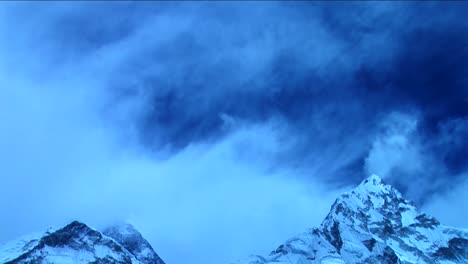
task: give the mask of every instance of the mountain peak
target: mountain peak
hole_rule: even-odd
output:
[[[132,253],[137,259],[143,263],[164,264],[162,260],[155,252],[149,242],[145,240],[141,234],[136,230],[134,226],[128,223],[121,223],[114,225],[107,228],[103,231],[103,234],[112,238]]]
[[[332,206],[331,210],[324,222],[329,223],[331,218],[343,223],[347,223],[354,226],[358,223],[366,226],[373,223],[378,225],[383,219],[394,218],[401,218],[401,214],[407,214],[407,212],[412,212],[412,214],[418,214],[418,210],[411,201],[405,200],[400,192],[391,186],[386,184],[379,176],[372,174],[364,180],[354,189],[350,192],[347,192],[340,196]],[[396,221],[401,223],[401,220]],[[357,221],[359,219],[362,221]]]
[[[391,186],[384,183],[380,177],[374,174],[364,180],[354,189],[341,195],[335,202],[320,227],[288,240],[281,245],[268,256],[259,256],[240,263],[256,264],[291,263],[317,264],[322,263],[345,263],[349,264],[368,263],[395,264],[400,263],[414,264],[419,263],[468,263],[468,231],[443,226],[434,218],[421,212],[409,201],[404,199],[400,192]]]
[[[372,174],[364,180],[363,181],[361,184],[368,185],[370,184],[376,186],[384,184],[382,179],[377,175],[376,174]]]
[[[165,264],[154,251],[150,245],[132,225],[122,225],[109,228],[103,233],[90,227],[83,223],[74,221],[64,227],[53,231],[48,231],[38,236],[33,236],[6,244],[0,248],[0,262],[8,264],[39,263],[92,263],[101,264],[108,263],[125,264],[129,263],[136,264]]]
[[[371,194],[383,193],[387,193],[393,191],[397,192],[400,196],[399,192],[398,192],[389,185],[385,184],[383,180],[377,175],[376,174],[372,174],[361,182],[354,190],[355,192]]]

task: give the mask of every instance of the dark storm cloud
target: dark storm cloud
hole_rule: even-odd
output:
[[[462,3],[445,4],[435,3],[231,3],[220,4],[190,3],[183,5],[157,3],[122,3],[114,4],[109,8],[106,4],[83,5],[79,12],[61,7],[56,18],[39,33],[57,35],[53,42],[42,48],[47,50],[61,49],[60,53],[51,52],[51,58],[68,62],[106,52],[112,44],[125,42],[140,34],[142,38],[131,45],[132,51],[124,50],[127,54],[111,67],[113,74],[107,83],[117,97],[103,109],[111,118],[119,104],[144,97],[145,106],[139,109],[135,123],[137,134],[142,144],[154,152],[162,148],[174,153],[196,142],[217,142],[231,132],[222,116],[248,124],[280,119],[285,123],[285,134],[294,135],[277,156],[281,166],[305,167],[316,166],[323,176],[338,182],[354,182],[362,177],[362,166],[379,128],[378,123],[390,112],[417,113],[419,141],[451,175],[457,175],[466,168],[464,146],[452,148],[450,144],[431,144],[443,136],[445,124],[467,115],[467,62],[468,26],[463,17],[468,7]],[[330,168],[329,163],[339,163]]]
[[[194,142],[215,141],[227,133],[221,114],[249,123],[263,122],[272,118],[281,118],[288,126],[288,133],[294,135],[296,142],[277,157],[282,160],[281,165],[306,166],[319,163],[328,164],[341,153],[347,156],[344,163],[323,176],[333,176],[342,181],[344,176],[353,182],[363,174],[359,169],[378,129],[377,123],[390,111],[418,113],[418,133],[427,150],[454,175],[465,169],[463,146],[451,149],[451,145],[430,144],[442,136],[445,123],[467,115],[467,24],[463,18],[468,7],[462,3],[447,4],[429,3],[368,3],[330,4],[315,3],[239,4],[231,3],[227,5],[196,5],[191,9],[172,10],[177,14],[189,16],[190,25],[157,46],[152,46],[130,62],[143,70],[155,63],[164,65],[164,70],[136,73],[148,92],[150,109],[143,113],[139,129],[142,142],[151,149],[163,145],[177,151]],[[136,72],[135,68],[123,67],[122,71]],[[123,87],[132,90],[131,85],[123,83]],[[321,152],[320,161],[315,157]]]

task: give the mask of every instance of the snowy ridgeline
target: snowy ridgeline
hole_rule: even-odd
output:
[[[5,245],[0,248],[0,263],[11,264],[22,263],[26,264],[53,263],[61,264],[76,263],[93,263],[98,264],[102,263],[165,264],[154,251],[150,245],[133,226],[127,224],[123,225],[113,226],[101,232],[93,229],[82,223],[75,221],[64,227],[55,231],[48,230],[44,233],[21,238]]]
[[[267,256],[253,256],[235,263],[239,264],[294,263],[308,264],[355,263],[377,263],[381,264],[400,263],[468,263],[468,231],[449,227],[440,224],[436,219],[421,212],[410,202],[404,199],[400,193],[392,187],[383,183],[378,176],[372,175],[361,183],[358,187],[338,198],[332,206],[331,210],[319,228],[315,228],[288,240]]]
[[[421,212],[410,202],[404,199],[400,193],[389,185],[385,185],[379,177],[372,175],[350,192],[344,194],[336,200],[320,227],[314,228],[287,241],[267,256],[255,256],[236,262],[238,264],[320,264],[345,263],[349,264],[360,263],[390,264],[405,263],[468,263],[468,231],[449,227],[440,224],[436,219]],[[74,263],[91,263],[100,264],[121,263],[164,264],[147,241],[130,225],[121,225],[112,227],[100,232],[78,222],[73,222],[63,228],[19,239],[0,247],[0,263],[20,263],[24,264],[55,263],[61,264]]]

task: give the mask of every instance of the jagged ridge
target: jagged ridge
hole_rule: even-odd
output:
[[[332,206],[330,211],[319,228],[312,229],[289,240],[265,257],[255,256],[237,263],[263,264],[268,263],[350,263],[381,263],[385,264],[396,263],[468,263],[468,231],[441,225],[436,219],[421,212],[409,201],[404,199],[397,190],[386,184],[376,175],[372,175],[361,183],[357,188],[340,196]]]
[[[49,231],[39,237],[4,246],[0,251],[5,256],[0,256],[0,262],[7,264],[72,263],[85,263],[102,264],[106,263],[127,264],[165,264],[154,251],[148,242],[130,225],[126,225],[116,226],[106,229],[105,234],[93,229],[82,223],[75,221],[66,226],[53,232]]]

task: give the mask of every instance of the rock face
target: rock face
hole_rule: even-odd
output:
[[[75,221],[68,225],[55,231],[48,231],[41,235],[23,239],[4,245],[0,250],[0,263],[11,264],[31,264],[54,263],[64,264],[69,263],[82,263],[105,264],[111,263],[124,264],[164,264],[149,244],[132,226],[128,225],[112,227],[108,229],[103,233],[93,229],[82,223]]]
[[[358,187],[338,198],[332,206],[330,211],[319,228],[314,228],[287,241],[267,256],[254,256],[248,259],[237,263],[253,264],[280,263],[308,264],[345,263],[349,264],[366,263],[393,264],[402,263],[468,263],[468,231],[449,227],[440,224],[436,219],[421,212],[409,201],[405,200],[399,192],[389,185],[385,185],[378,176],[372,175],[361,183]]]

